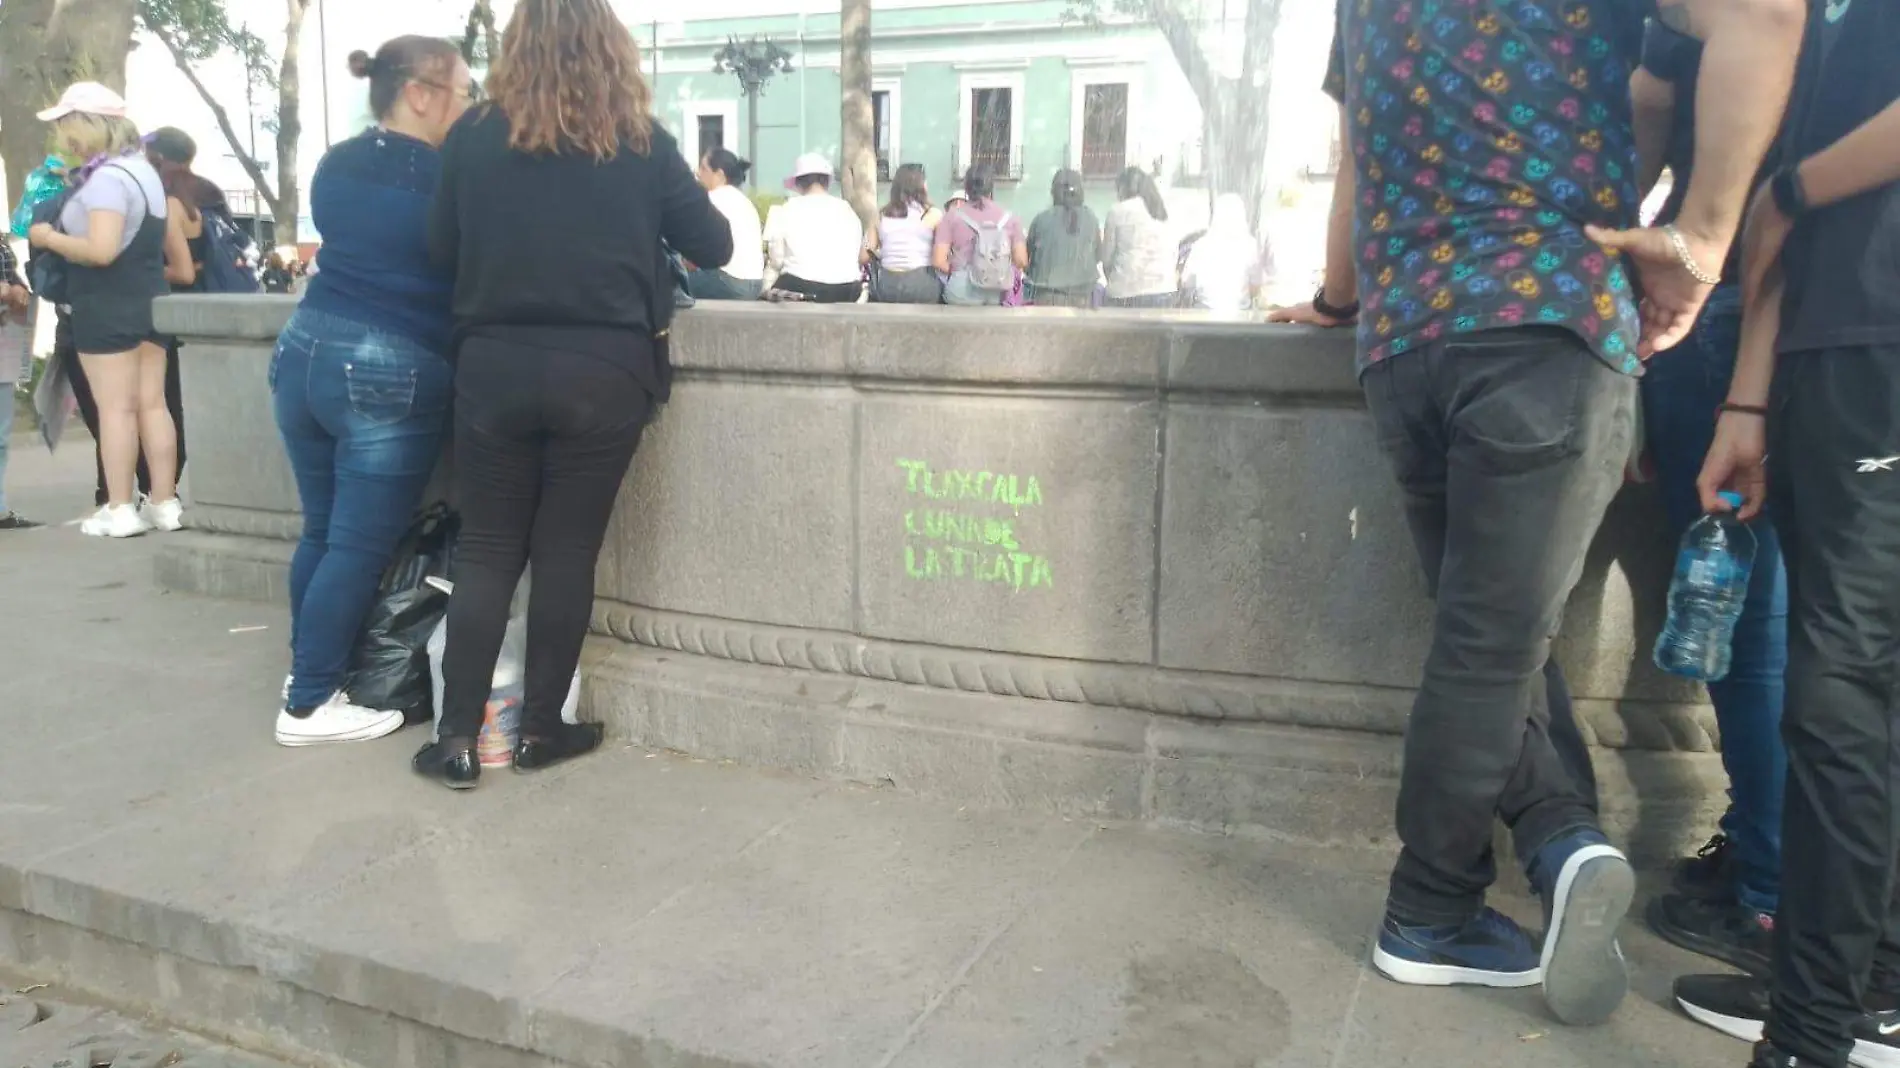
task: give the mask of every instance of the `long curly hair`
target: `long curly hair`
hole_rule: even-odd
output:
[[[503,34],[500,49],[486,81],[487,95],[510,123],[510,148],[530,154],[587,154],[603,162],[625,149],[645,156],[652,139],[651,90],[642,74],[638,45],[605,0],[520,0]]]

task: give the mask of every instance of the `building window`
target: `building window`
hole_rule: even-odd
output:
[[[726,147],[724,116],[719,114],[702,114],[697,116],[697,134],[695,162],[703,160],[710,151],[716,148]]]
[[[1016,66],[987,64],[960,74],[957,131],[952,157],[954,164],[953,180],[960,183],[971,167],[981,167],[999,182],[1017,182],[1023,179],[1023,137],[1025,126],[1024,62]]]
[[[1086,177],[1113,177],[1125,166],[1127,155],[1129,85],[1125,82],[1091,84],[1084,86],[1080,169]]]
[[[987,168],[995,177],[1012,174],[1013,116],[1013,89],[1004,87],[971,89],[971,124],[968,132],[970,149],[968,164]]]
[[[891,180],[893,143],[892,132],[892,93],[888,90],[874,90],[872,94],[873,123],[876,158],[877,180],[886,182]]]

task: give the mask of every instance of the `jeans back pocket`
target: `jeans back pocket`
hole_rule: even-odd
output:
[[[350,405],[355,414],[373,424],[384,425],[401,421],[411,415],[415,407],[420,372],[413,362],[391,351],[363,347],[353,354],[343,367]]]

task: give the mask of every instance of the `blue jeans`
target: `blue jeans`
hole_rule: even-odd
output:
[[[452,397],[452,370],[444,357],[418,343],[323,311],[297,310],[279,338],[269,371],[275,414],[297,482],[306,524],[291,566],[292,680],[288,707],[302,709],[322,704],[342,685],[352,650],[398,541],[410,523],[440,455]]]
[[[15,419],[15,411],[17,403],[16,392],[17,385],[12,379],[0,379],[0,517],[6,516],[9,511],[6,501],[6,474],[9,456],[9,442]]]
[[[692,297],[699,300],[759,300],[762,290],[762,279],[743,280],[733,277],[722,269],[695,269],[687,272],[687,290]]]
[[[1732,844],[1738,872],[1737,897],[1746,906],[1772,913],[1777,909],[1780,888],[1782,801],[1787,762],[1780,730],[1787,659],[1788,590],[1779,542],[1770,522],[1760,519],[1751,524],[1758,544],[1750,588],[1733,637],[1731,670],[1725,679],[1708,686],[1721,734],[1723,764],[1730,780],[1730,805],[1720,825]],[[1729,286],[1716,290],[1691,333],[1680,345],[1649,360],[1641,382],[1647,440],[1656,467],[1667,516],[1676,537],[1703,514],[1695,484],[1713,436],[1716,407],[1725,399],[1736,360],[1741,324],[1740,289]]]

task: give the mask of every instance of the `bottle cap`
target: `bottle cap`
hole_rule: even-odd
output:
[[[1734,509],[1739,510],[1744,503],[1744,499],[1741,494],[1731,491],[1721,491],[1718,495],[1720,499],[1727,503]]]

